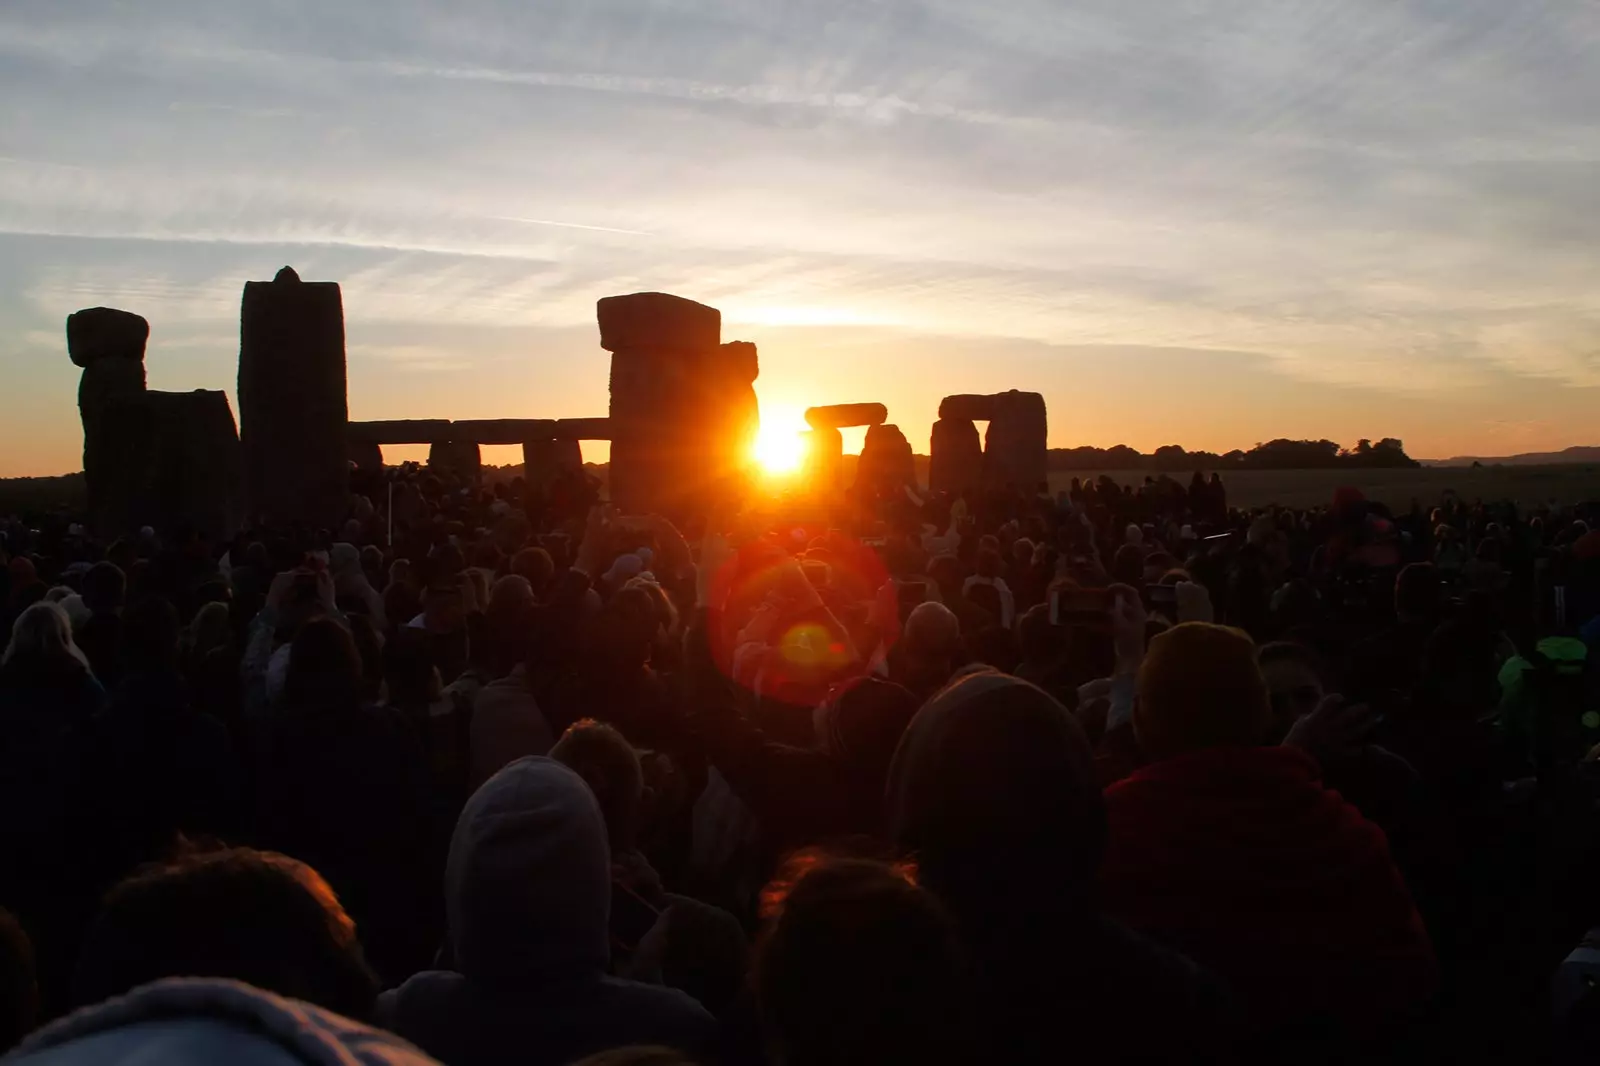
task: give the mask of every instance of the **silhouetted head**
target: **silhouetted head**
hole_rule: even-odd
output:
[[[1093,906],[1095,880],[1105,844],[1106,820],[1089,741],[1069,711],[1042,690],[1019,679],[991,671],[971,674],[951,683],[924,706],[907,729],[890,768],[887,795],[890,836],[898,851],[918,864],[921,880],[951,907],[965,930],[1014,930],[1047,913],[1070,914]]]
[[[93,565],[84,576],[82,593],[85,605],[95,612],[111,611],[123,607],[127,584],[125,575],[120,567],[109,561],[103,561]]]
[[[229,978],[359,1019],[370,1015],[378,983],[365,963],[354,925],[327,884],[310,866],[283,855],[240,848],[197,855],[145,869],[118,885],[107,897],[84,942],[73,987],[77,1005],[94,1004],[160,978],[183,976]]]
[[[182,632],[176,609],[166,599],[150,597],[136,602],[125,611],[118,631],[119,653],[123,670],[127,673],[156,672],[174,669],[178,664]]]
[[[307,622],[295,636],[291,645],[282,696],[283,706],[293,712],[313,712],[344,709],[358,704],[362,688],[362,668],[360,656],[350,633],[335,620],[323,617]]]
[[[542,596],[547,589],[554,575],[554,563],[548,551],[541,547],[529,547],[518,551],[512,558],[510,565],[510,572],[527,580],[535,596]]]
[[[14,623],[10,642],[4,652],[4,663],[27,667],[60,668],[89,670],[87,659],[74,642],[69,621],[65,612],[58,604],[43,602],[34,604],[23,611]]]
[[[969,1061],[965,970],[954,922],[930,893],[916,885],[906,871],[861,860],[826,860],[801,874],[780,898],[771,901],[774,911],[757,949],[755,974],[759,1008],[773,1061],[780,1066],[874,1066],[883,1063],[955,1063]]]
[[[1430,622],[1437,618],[1443,598],[1441,575],[1432,563],[1413,563],[1403,568],[1396,577],[1395,598],[1395,609],[1399,620],[1407,622]]]
[[[1255,746],[1268,742],[1272,721],[1271,701],[1250,636],[1239,630],[1207,623],[1183,623],[1151,640],[1138,677],[1138,695],[1133,722],[1140,747],[1153,759],[1159,760],[1218,746]]]
[[[587,783],[598,801],[606,824],[613,856],[634,850],[638,833],[644,786],[642,768],[638,754],[618,730],[589,718],[571,725],[550,751],[550,757],[573,770]]]

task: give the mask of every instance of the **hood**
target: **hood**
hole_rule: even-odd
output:
[[[456,969],[470,980],[495,983],[602,974],[609,962],[610,863],[605,824],[596,799],[581,777],[564,765],[543,757],[526,757],[501,769],[469,799],[452,836],[446,870],[446,911]]]
[[[1041,904],[1056,909],[1089,903],[1105,842],[1106,821],[1088,740],[1072,714],[1044,691],[1015,677],[988,671],[963,677],[934,696],[912,720],[891,764],[887,796],[890,831],[896,847],[916,858],[924,881],[944,898],[965,922]]]
[[[350,543],[340,542],[332,545],[329,554],[329,569],[336,577],[352,573],[362,573],[360,561],[360,553],[357,547]]]
[[[285,999],[238,982],[212,979],[177,978],[160,981],[79,1011],[48,1026],[29,1037],[6,1061],[41,1066],[119,1066],[155,1062],[177,1066],[225,1062],[233,1066],[435,1066],[433,1061],[398,1038],[305,1003]]]

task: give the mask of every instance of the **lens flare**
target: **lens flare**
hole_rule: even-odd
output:
[[[798,433],[780,428],[762,426],[753,447],[754,458],[768,475],[789,475],[799,470],[803,456],[803,444]]]

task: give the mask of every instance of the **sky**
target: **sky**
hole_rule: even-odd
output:
[[[1600,20],[1591,0],[456,0],[0,0],[0,477],[79,469],[82,437],[62,321],[81,306],[120,306],[150,319],[150,387],[235,389],[240,288],[283,267],[344,285],[351,418],[583,416],[605,414],[608,355],[598,347],[594,301],[616,293],[661,289],[720,307],[725,337],[759,344],[764,424],[796,427],[810,404],[879,400],[922,452],[943,394],[1020,388],[1045,394],[1052,446],[1237,448],[1275,437],[1401,437],[1413,456],[1496,455],[1600,441]]]

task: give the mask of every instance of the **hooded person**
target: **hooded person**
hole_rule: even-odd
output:
[[[1197,1062],[1224,1058],[1231,1040],[1231,1004],[1220,983],[1193,963],[1108,919],[1100,911],[1095,881],[1106,838],[1106,821],[1089,742],[1071,712],[1034,685],[990,670],[958,677],[914,717],[891,764],[887,794],[890,832],[898,850],[916,863],[922,883],[946,902],[976,965],[982,1030],[989,1035],[993,1062],[1060,1062],[1063,1034],[1070,1033],[1077,1052],[1092,1062]]]
[[[446,872],[447,953],[455,969],[423,972],[380,997],[375,1017],[380,1024],[452,1066],[558,1066],[601,1051],[638,1044],[669,1046],[695,1056],[711,1050],[716,1023],[694,999],[676,991],[608,976],[611,869],[606,824],[594,794],[575,771],[546,757],[525,757],[502,769],[469,799],[452,837]]]
[[[1100,879],[1109,910],[1129,925],[1175,947],[1230,979],[1259,1029],[1270,1034],[1315,1033],[1330,1039],[1362,1039],[1426,1000],[1438,978],[1429,938],[1393,860],[1383,833],[1337,793],[1323,788],[1319,764],[1298,748],[1266,745],[1273,729],[1270,696],[1249,637],[1237,629],[1187,622],[1153,639],[1138,678],[1134,731],[1151,764],[1105,790],[1111,835]]]

